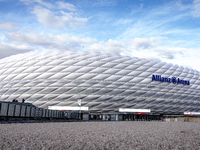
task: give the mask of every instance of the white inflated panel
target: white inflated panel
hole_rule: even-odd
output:
[[[186,112],[200,112],[200,72],[197,71],[191,68],[165,63],[155,60],[140,59],[140,58],[90,52],[72,52],[68,51],[62,52],[57,51],[51,52],[41,52],[37,51],[11,56],[0,60],[0,101],[11,101],[16,98],[20,101],[25,98],[26,102],[32,103],[37,106],[43,108],[48,108],[48,106],[61,109],[70,109],[68,108],[79,110],[79,106],[77,102],[80,98],[82,101],[82,108],[87,107],[90,112],[103,113],[118,113],[121,108],[131,112],[134,110],[151,109],[152,113],[174,114]],[[176,84],[158,81],[152,81],[152,75],[161,75],[162,77],[169,78],[175,77],[183,80],[190,81],[190,85],[180,84]]]

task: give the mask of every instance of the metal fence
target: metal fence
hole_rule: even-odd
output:
[[[2,119],[17,118],[41,119],[59,119],[63,118],[63,112],[55,110],[50,110],[46,109],[38,108],[30,103],[26,103],[12,102],[4,102],[0,101],[0,118]]]

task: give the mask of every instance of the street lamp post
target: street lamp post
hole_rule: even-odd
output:
[[[79,117],[80,121],[81,119],[81,99],[78,100],[78,105],[80,106]]]

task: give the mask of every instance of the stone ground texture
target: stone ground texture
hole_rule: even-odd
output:
[[[200,148],[200,123],[196,122],[136,122],[132,121],[128,122],[122,121],[124,122],[77,122],[43,123],[26,123],[4,124],[0,124],[0,149],[6,150],[9,149],[40,149],[44,150],[49,149],[86,149],[84,150],[93,149],[121,149],[128,149],[149,150],[162,149],[199,150]]]

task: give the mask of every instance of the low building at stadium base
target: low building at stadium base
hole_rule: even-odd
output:
[[[69,112],[96,114],[131,114],[138,115],[142,114],[155,115],[184,115],[184,112],[200,112],[200,82],[199,71],[186,67],[170,64],[163,62],[138,58],[108,54],[84,52],[56,51],[52,52],[41,52],[35,51],[8,57],[0,60],[0,101],[11,101],[14,99],[22,100],[23,98],[29,103],[41,108],[58,109],[62,109]]]

